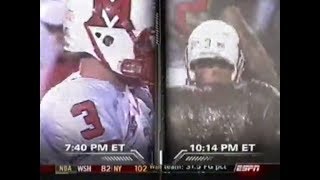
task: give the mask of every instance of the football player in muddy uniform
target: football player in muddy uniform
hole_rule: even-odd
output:
[[[243,80],[241,75],[244,69],[245,59],[239,46],[239,36],[236,30],[230,25],[222,21],[216,20],[210,20],[202,23],[194,29],[189,38],[185,54],[185,58],[187,74],[187,85],[178,87],[167,88],[167,92],[166,139],[168,153],[171,159],[182,149],[190,149],[191,144],[211,145],[230,144],[240,144],[247,143],[256,144],[255,152],[261,152],[264,154],[256,157],[248,156],[237,156],[239,157],[224,156],[217,157],[215,162],[227,163],[228,162],[233,163],[241,161],[279,162],[280,134],[280,92],[272,86],[266,83],[253,79],[247,80]]]

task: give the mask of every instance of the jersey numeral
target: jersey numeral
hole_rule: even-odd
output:
[[[94,127],[92,128],[88,128],[84,130],[81,131],[81,134],[85,140],[90,140],[97,137],[102,135],[105,131],[105,130],[102,125],[95,105],[92,101],[88,100],[87,100],[74,105],[73,106],[71,109],[71,113],[73,117],[76,117],[82,114],[84,111],[87,112],[87,115],[83,117],[86,124],[88,125],[92,125]]]

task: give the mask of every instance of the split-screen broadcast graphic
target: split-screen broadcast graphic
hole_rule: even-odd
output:
[[[280,166],[280,0],[75,0],[40,0],[40,172],[44,174],[165,173],[262,173]]]

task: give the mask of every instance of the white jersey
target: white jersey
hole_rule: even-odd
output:
[[[153,110],[143,100],[132,94],[128,87],[123,92],[118,90],[109,82],[90,78],[83,78],[77,72],[53,88],[43,97],[40,107],[41,128],[40,132],[41,150],[41,164],[97,164],[106,162],[97,162],[96,158],[94,162],[83,160],[78,155],[68,154],[66,151],[66,144],[76,145],[87,144],[85,145],[110,143],[125,144],[126,150],[135,149],[144,157],[150,153],[150,147],[152,144],[152,130]]]

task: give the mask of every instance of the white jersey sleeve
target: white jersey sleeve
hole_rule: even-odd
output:
[[[40,107],[41,131],[40,129],[41,153],[41,163],[46,164],[72,164],[78,161],[77,156],[69,154],[66,149],[68,145],[79,145],[84,144],[88,145],[93,144],[107,143],[111,141],[115,141],[119,143],[124,140],[127,131],[126,112],[127,107],[123,106],[119,107],[118,105],[121,100],[121,92],[117,91],[111,84],[105,81],[101,81],[87,78],[76,78],[73,80],[69,78],[49,91],[42,100]]]

